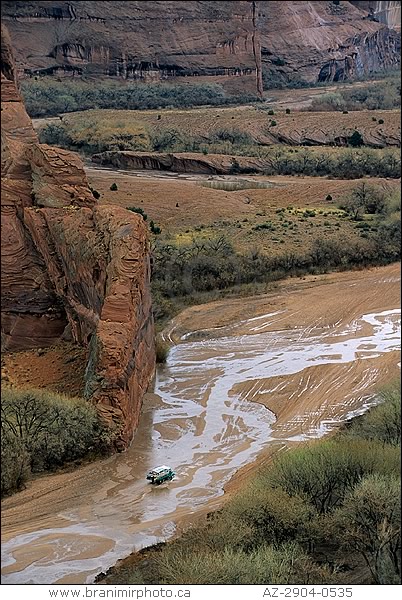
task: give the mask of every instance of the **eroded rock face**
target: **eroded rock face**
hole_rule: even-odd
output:
[[[140,1],[104,2],[18,2],[6,2],[2,10],[16,47],[18,68],[22,71],[68,74],[90,72],[102,75],[150,81],[180,76],[215,75],[256,75],[260,57],[258,38],[254,34],[256,26],[255,2],[232,2],[162,1],[144,2]],[[34,48],[35,59],[28,48]]]
[[[66,151],[39,144],[18,92],[9,39],[2,30],[2,249],[2,345],[4,350],[14,350],[53,345],[62,339],[71,339],[89,349],[86,375],[86,397],[97,405],[104,418],[114,422],[121,428],[120,448],[124,448],[130,440],[138,422],[143,395],[153,375],[155,363],[150,288],[150,261],[147,231],[142,218],[116,206],[97,206],[89,187],[80,161],[77,156]]]
[[[372,20],[368,12],[349,2],[343,1],[339,3],[318,1],[278,1],[260,2],[267,19],[260,19],[262,57],[267,79],[280,80],[331,81],[349,80],[367,73],[392,68],[397,68],[400,63],[400,34],[390,29],[384,24]]]
[[[401,29],[401,4],[400,0],[352,0],[352,3],[361,9],[366,11],[371,18],[387,25],[389,28],[399,30]]]
[[[252,77],[254,91],[261,91],[261,72],[265,72],[268,83],[298,79],[312,82],[351,79],[357,75],[400,65],[400,35],[387,26],[395,27],[399,14],[396,2],[271,1],[200,2],[196,1],[132,1],[112,2],[60,1],[56,3],[41,1],[6,1],[2,3],[2,14],[10,29],[17,52],[18,71],[27,74],[37,73],[67,75],[86,73],[149,81],[182,77],[218,76],[223,83],[244,77],[243,87],[236,87],[244,90]]]
[[[274,127],[268,127],[269,116],[259,121],[258,137],[252,136],[257,144],[262,138],[265,145],[285,144],[291,146],[327,146],[348,147],[354,132],[359,131],[363,145],[374,148],[401,147],[401,139],[398,113],[394,111],[382,111],[380,121],[384,121],[382,125],[368,117],[361,120],[358,125],[354,125],[355,117],[351,120],[349,114],[336,114],[336,119],[327,119],[323,113],[307,114],[303,122],[299,121],[296,126],[292,119],[278,117],[278,124]],[[168,153],[121,151],[106,151],[92,156],[92,162],[99,165],[131,170],[157,170],[178,173],[233,175],[240,172],[265,172],[273,167],[273,159],[216,154],[185,153]]]
[[[109,151],[93,155],[91,160],[95,163],[101,165],[112,166],[119,169],[136,170],[157,170],[181,173],[212,174],[229,174],[233,173],[234,163],[243,168],[254,168],[258,171],[261,171],[268,166],[269,162],[261,159],[248,157],[233,157],[225,155],[216,155],[210,154],[206,156],[190,153],[153,153],[126,151]]]

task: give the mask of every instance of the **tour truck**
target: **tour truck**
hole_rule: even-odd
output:
[[[175,475],[175,473],[169,466],[163,465],[153,469],[149,471],[146,478],[153,484],[158,485],[166,481],[169,481],[173,479]]]

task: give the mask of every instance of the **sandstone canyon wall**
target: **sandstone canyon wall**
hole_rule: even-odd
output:
[[[303,80],[317,82],[349,80],[373,72],[395,68],[400,64],[400,34],[384,25],[373,20],[367,10],[363,10],[349,2],[342,1],[338,3],[322,1],[312,2],[284,2],[279,0],[265,3],[267,14],[270,18],[260,24],[261,34],[262,58],[268,73],[276,77],[282,76],[284,81]]]
[[[83,1],[6,1],[2,2],[2,15],[10,30],[13,42],[16,47],[19,73],[28,76],[34,74],[79,74],[129,79],[152,80],[206,76],[251,78],[256,92],[261,88],[261,72],[268,82],[304,80],[310,82],[349,79],[362,74],[398,66],[400,61],[400,34],[387,26],[395,21],[398,12],[391,2],[271,1],[218,1],[212,2],[184,1],[114,1],[87,2]],[[372,10],[388,17],[378,23]],[[371,4],[382,5],[373,10]]]
[[[399,30],[401,29],[401,4],[400,0],[352,0],[352,4],[356,5],[360,9],[365,10],[375,19],[382,23],[386,24],[389,28]]]
[[[48,346],[65,339],[72,340],[87,348],[88,361],[85,380],[87,398],[97,406],[104,417],[121,428],[120,448],[126,447],[137,425],[143,396],[153,374],[155,362],[150,287],[150,261],[147,231],[142,218],[116,206],[98,206],[89,188],[80,160],[73,153],[39,144],[19,94],[8,34],[2,30],[1,57],[1,141],[2,145],[1,186],[1,222],[2,350],[14,350]]]

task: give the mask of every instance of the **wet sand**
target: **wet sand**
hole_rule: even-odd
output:
[[[400,355],[400,266],[392,265],[388,267],[286,281],[270,294],[248,299],[228,300],[190,308],[177,317],[166,330],[165,337],[175,342],[166,365],[158,370],[154,393],[146,396],[140,425],[131,448],[125,453],[84,467],[74,472],[40,478],[30,483],[27,489],[2,502],[2,583],[81,583],[93,581],[94,577],[131,552],[172,535],[179,521],[191,519],[222,501],[223,491],[235,472],[271,452],[272,448],[325,435],[341,422],[364,411],[373,401],[373,390],[398,376]],[[178,472],[175,480],[159,487],[148,485],[144,476],[151,466],[168,463]]]

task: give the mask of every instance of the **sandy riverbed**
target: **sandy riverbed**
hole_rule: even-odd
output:
[[[238,469],[248,468],[277,447],[324,435],[340,422],[366,409],[376,388],[390,381],[399,374],[400,266],[392,265],[387,267],[285,281],[271,294],[247,299],[228,300],[190,308],[176,318],[166,331],[165,336],[176,343],[165,366],[159,369],[154,392],[145,399],[141,423],[132,446],[126,453],[89,465],[76,471],[36,479],[26,490],[2,502],[2,583],[85,583],[134,550],[173,534],[177,522],[215,507],[222,501],[223,488]],[[148,485],[143,477],[150,466],[169,462],[178,471],[175,481],[157,488]]]

